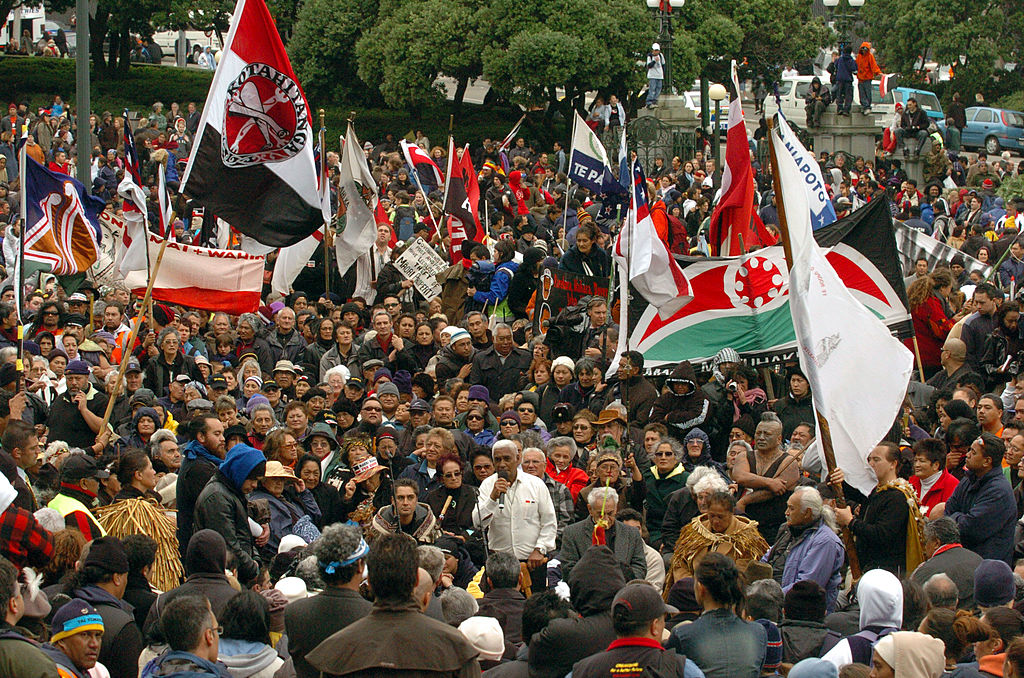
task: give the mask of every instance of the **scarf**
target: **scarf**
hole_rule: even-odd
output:
[[[186,444],[184,449],[185,453],[185,458],[193,460],[197,460],[201,459],[212,463],[215,467],[219,468],[223,462],[221,458],[208,451],[202,444],[195,440]]]
[[[909,511],[907,526],[906,553],[906,572],[913,572],[920,563],[925,562],[923,533],[924,525],[924,519],[922,511],[917,499],[916,492],[907,480],[900,478],[881,485],[876,490],[880,492],[888,489],[897,489],[904,495],[908,503]]]

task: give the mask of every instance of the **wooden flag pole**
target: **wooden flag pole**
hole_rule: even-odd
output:
[[[781,184],[778,171],[778,165],[774,140],[774,129],[773,120],[769,120],[769,146],[772,163],[773,185],[775,195],[779,197],[776,205],[778,213],[781,238],[788,270],[791,271],[793,264],[793,255]],[[815,412],[820,433],[820,441],[829,477],[837,467],[829,423],[826,417],[815,407]],[[853,580],[859,579],[862,573],[854,539],[848,527],[842,527],[842,537],[846,550]],[[836,506],[843,509],[847,505],[841,485],[832,485],[836,494]]]
[[[120,365],[118,371],[118,377],[114,384],[113,392],[109,394],[109,398],[100,429],[100,434],[105,430],[109,422],[115,402],[120,392],[124,377],[134,344],[143,321],[149,318],[144,314],[147,306],[151,307],[153,287],[169,240],[166,236],[162,243],[155,262],[150,273],[146,291],[143,298],[139,316],[131,331],[122,353]],[[148,252],[148,231],[146,237],[146,246]],[[171,216],[171,222],[175,216],[173,212]]]
[[[330,271],[329,260],[330,238],[330,223],[324,223],[323,254],[325,294],[329,295],[330,291]],[[325,182],[328,180],[323,171],[323,167],[326,163],[325,132],[325,109],[321,108],[318,110],[320,126],[319,135],[319,139],[321,151],[320,165],[317,169],[319,174]],[[328,188],[328,200],[330,199]]]

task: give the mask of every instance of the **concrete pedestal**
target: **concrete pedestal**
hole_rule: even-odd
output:
[[[820,127],[807,129],[814,142],[814,151],[817,156],[823,151],[831,153],[842,151],[855,156],[862,156],[866,159],[871,159],[874,154],[876,137],[881,138],[883,127],[877,115],[864,115],[854,109],[849,117],[836,115],[833,110],[822,114]],[[805,120],[798,120],[798,124],[803,124]]]
[[[682,95],[662,94],[659,98],[657,105],[652,109],[643,108],[638,111],[638,117],[653,116],[665,124],[675,127],[685,127],[690,128],[699,126],[700,116],[699,111],[694,111],[686,106],[685,99]]]

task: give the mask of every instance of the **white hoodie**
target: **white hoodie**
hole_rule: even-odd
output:
[[[861,630],[871,627],[885,627],[898,629],[902,626],[903,603],[903,590],[899,578],[885,570],[875,569],[864,574],[858,583],[857,592],[860,605],[859,624]],[[848,639],[843,638],[821,658],[839,668],[854,661]]]

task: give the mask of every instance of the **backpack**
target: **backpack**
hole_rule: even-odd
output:
[[[403,240],[407,240],[412,237],[416,223],[415,213],[412,208],[407,205],[401,205],[396,209],[395,220],[395,226],[398,239]]]

